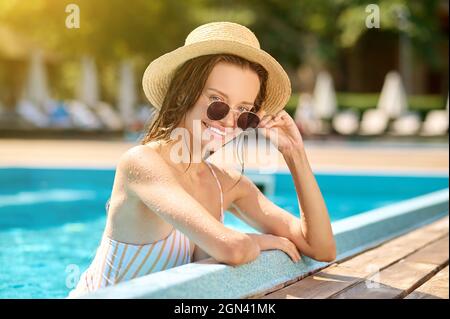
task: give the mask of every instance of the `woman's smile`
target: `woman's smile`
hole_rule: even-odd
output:
[[[226,135],[226,131],[225,127],[211,123],[207,123],[204,121],[202,121],[202,123],[205,127],[207,131],[211,133],[214,137],[215,138],[220,139],[224,139],[227,134]]]

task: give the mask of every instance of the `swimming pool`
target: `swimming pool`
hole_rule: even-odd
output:
[[[34,168],[1,168],[0,173],[0,298],[63,298],[70,291],[65,282],[74,274],[74,266],[81,272],[89,265],[99,242],[105,223],[105,202],[109,198],[114,177],[114,171],[105,169],[56,169]],[[374,174],[326,173],[316,173],[316,178],[324,197],[333,222],[377,208],[443,189],[448,188],[448,176]],[[294,214],[299,215],[298,203],[291,176],[285,173],[263,174],[250,171],[246,173],[276,203]],[[228,226],[247,232],[254,230],[227,212],[225,222]]]

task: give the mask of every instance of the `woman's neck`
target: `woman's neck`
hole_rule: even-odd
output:
[[[188,172],[197,175],[202,175],[205,170],[208,169],[205,162],[207,158],[211,155],[210,152],[205,151],[201,150],[201,153],[193,154],[192,149],[192,145],[190,145],[185,141],[174,141],[173,140],[164,143],[160,143],[160,150],[161,154],[171,165],[181,172]],[[181,151],[183,154],[179,154]],[[205,153],[205,155],[201,154]]]

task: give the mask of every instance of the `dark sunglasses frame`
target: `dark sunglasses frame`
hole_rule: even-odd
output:
[[[209,119],[214,120],[221,120],[227,116],[231,109],[229,105],[223,102],[219,101],[215,101],[210,103],[207,110],[207,115]],[[260,121],[259,116],[255,113],[251,111],[243,111],[239,116],[237,120],[237,126],[244,131],[250,128],[255,129],[258,125]]]

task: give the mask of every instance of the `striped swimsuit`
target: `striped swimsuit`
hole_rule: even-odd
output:
[[[192,255],[189,238],[177,229],[173,228],[171,232],[167,237],[152,243],[139,245],[120,242],[104,236],[102,239],[93,261],[86,271],[82,274],[76,288],[69,293],[69,298],[77,297],[95,290],[145,275],[185,264],[190,263],[192,259]],[[221,185],[213,168],[207,161],[205,161],[210,169],[217,183],[220,192],[221,214],[221,222],[224,223],[223,198],[223,194]]]

